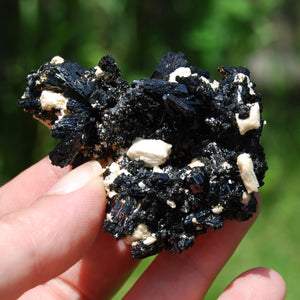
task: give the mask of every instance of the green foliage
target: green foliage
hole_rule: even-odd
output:
[[[188,32],[187,39],[191,48],[197,51],[201,56],[206,66],[217,66],[224,63],[223,60],[225,56],[227,59],[227,63],[235,64],[242,60],[250,52],[267,45],[272,41],[272,27],[268,27],[269,21],[266,16],[273,10],[276,4],[274,0],[271,6],[267,6],[267,1],[254,2],[246,0],[237,1],[231,0],[219,1],[215,0],[210,2],[210,6],[208,10],[203,16],[201,23],[194,27]]]
[[[233,258],[218,278],[206,299],[214,299],[233,278],[245,269],[261,265],[274,268],[281,272],[287,281],[289,299],[295,299],[300,292],[297,281],[299,266],[298,251],[300,244],[298,233],[299,223],[296,214],[299,210],[299,167],[300,135],[299,80],[299,19],[300,3],[290,0],[221,0],[202,1],[160,0],[145,1],[121,0],[13,0],[0,2],[0,26],[1,30],[0,57],[0,184],[4,183],[21,171],[47,154],[57,142],[52,140],[47,130],[18,108],[17,102],[25,87],[25,75],[56,54],[75,61],[89,68],[97,64],[102,55],[111,53],[121,68],[122,76],[129,81],[142,76],[150,76],[158,60],[168,51],[182,51],[192,64],[211,71],[212,77],[218,76],[216,70],[220,65],[248,65],[258,86],[264,97],[264,116],[269,122],[264,131],[263,141],[270,169],[265,178],[266,184],[261,190],[264,203],[262,215]],[[145,265],[141,266],[118,295],[122,294],[140,274]]]

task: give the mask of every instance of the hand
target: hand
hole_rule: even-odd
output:
[[[76,299],[106,299],[111,297],[133,270],[138,261],[131,258],[129,247],[122,240],[116,241],[106,233],[102,232],[101,228],[105,213],[105,194],[100,176],[101,168],[97,162],[87,163],[71,171],[67,168],[62,169],[51,165],[47,157],[19,175],[0,189],[0,299]],[[213,280],[224,265],[256,218],[256,216],[246,222],[240,223],[233,221],[228,221],[223,229],[198,237],[193,248],[179,255],[162,252],[125,297],[125,299],[199,299],[203,298]],[[258,268],[247,272],[238,277],[222,294],[220,299],[251,299],[255,296],[259,299],[284,299],[285,285],[282,277],[273,270]]]

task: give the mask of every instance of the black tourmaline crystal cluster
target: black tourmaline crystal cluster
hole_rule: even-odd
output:
[[[263,125],[261,96],[255,92],[247,68],[222,66],[219,70],[223,77],[219,82],[211,80],[208,72],[189,65],[182,53],[168,53],[162,58],[150,79],[146,78],[135,80],[130,85],[120,77],[120,71],[113,58],[109,55],[102,58],[97,66],[88,70],[81,66],[57,56],[27,76],[27,87],[18,104],[49,127],[54,138],[60,139],[60,143],[50,154],[51,163],[62,167],[68,165],[77,166],[89,160],[99,160],[104,168],[103,178],[107,192],[107,207],[103,229],[118,239],[122,238],[131,245],[133,258],[141,258],[158,253],[163,249],[178,253],[192,246],[196,237],[206,231],[222,228],[224,219],[248,220],[256,209],[256,201],[254,194],[262,184],[267,167],[259,141]]]

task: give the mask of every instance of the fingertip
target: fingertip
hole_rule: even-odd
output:
[[[266,269],[269,270],[271,278],[272,278],[274,289],[274,294],[278,295],[277,296],[277,299],[285,299],[286,291],[286,285],[285,281],[281,275],[276,271],[272,269]],[[272,299],[276,299],[275,297]]]
[[[95,161],[89,161],[73,170],[67,174],[62,178],[46,193],[47,195],[58,194],[68,194],[77,190],[78,190],[84,186],[89,183],[89,181],[95,178],[100,176],[103,172],[102,168],[99,162]]]
[[[286,291],[286,285],[284,280],[280,274],[274,270],[266,268],[260,267],[246,271],[233,280],[218,299],[218,300],[247,299],[252,299],[281,300],[285,299]]]

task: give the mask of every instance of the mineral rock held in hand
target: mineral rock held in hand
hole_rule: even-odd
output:
[[[106,217],[102,229],[118,239],[122,238],[131,245],[133,258],[142,258],[158,253],[164,249],[177,254],[194,245],[195,238],[209,229],[214,230],[221,228],[225,219],[248,220],[256,210],[256,201],[254,194],[263,183],[264,174],[267,169],[264,153],[259,141],[263,126],[261,96],[256,93],[247,68],[222,66],[219,70],[224,77],[219,81],[211,81],[208,72],[189,65],[182,53],[168,53],[162,58],[150,79],[146,78],[135,80],[130,85],[120,77],[120,71],[113,58],[109,55],[102,58],[97,66],[88,70],[81,66],[57,56],[27,76],[27,87],[19,102],[20,106],[49,127],[54,138],[59,138],[60,142],[50,154],[51,163],[62,167],[68,165],[77,166],[89,160],[99,160],[105,169],[103,174],[107,195]]]

